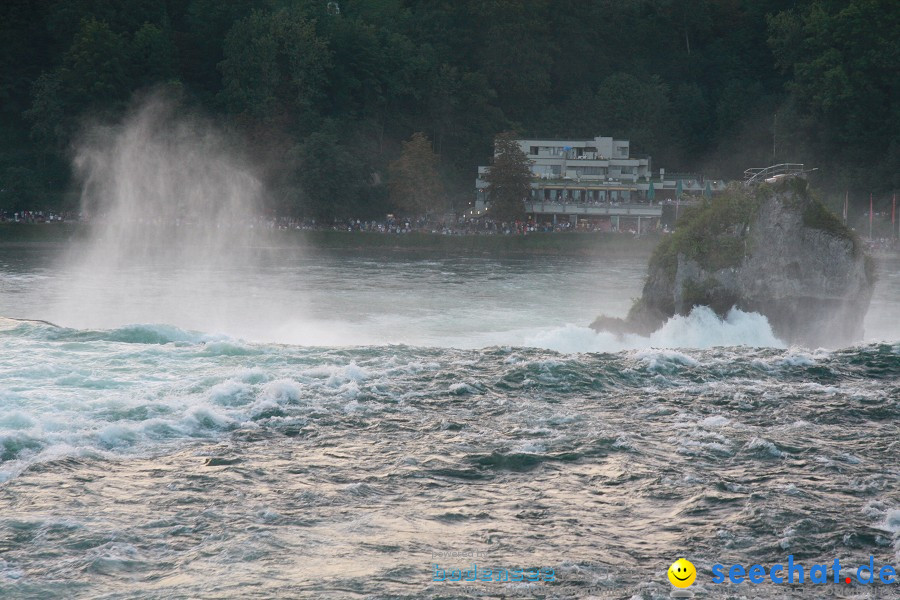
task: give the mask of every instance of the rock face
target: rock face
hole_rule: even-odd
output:
[[[679,221],[678,230],[658,247],[651,259],[642,295],[624,320],[600,316],[591,326],[598,330],[648,334],[674,314],[687,314],[696,305],[707,305],[722,316],[732,307],[765,314],[780,340],[812,347],[833,347],[853,344],[863,337],[863,321],[869,306],[875,279],[871,260],[865,256],[858,239],[809,192],[805,180],[797,179],[749,190],[736,188],[696,209]]]

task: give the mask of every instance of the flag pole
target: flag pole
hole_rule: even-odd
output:
[[[872,241],[873,213],[873,197],[870,191],[870,200],[869,223],[869,240]]]
[[[891,221],[892,225],[892,236],[896,238],[895,231],[895,224],[896,202],[896,192],[893,194],[892,205]]]

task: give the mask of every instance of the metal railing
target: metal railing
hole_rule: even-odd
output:
[[[804,164],[796,163],[783,163],[763,168],[749,168],[744,171],[744,183],[747,185],[764,182],[768,179],[779,177],[797,176],[802,175],[807,172],[804,168]]]

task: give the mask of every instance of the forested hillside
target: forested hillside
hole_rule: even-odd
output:
[[[0,209],[47,208],[72,203],[71,149],[87,124],[116,120],[138,97],[154,87],[215,122],[236,139],[264,175],[274,212],[322,217],[379,215],[391,209],[389,167],[414,132],[423,132],[432,142],[447,199],[458,206],[470,199],[476,166],[489,160],[494,135],[510,129],[524,135],[555,137],[623,136],[632,140],[633,152],[653,155],[654,167],[737,178],[744,168],[779,161],[805,162],[821,168],[821,186],[878,194],[900,186],[900,4],[894,0],[405,0],[262,0],[253,2],[232,0],[3,0],[0,13]]]

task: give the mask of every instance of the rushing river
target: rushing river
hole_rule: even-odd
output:
[[[668,598],[667,566],[682,555],[697,566],[696,597],[825,598],[825,586],[712,584],[712,564],[823,563],[894,565],[900,563],[900,284],[897,262],[883,262],[863,345],[836,350],[788,347],[773,335],[764,317],[735,311],[722,321],[703,309],[672,321],[650,337],[615,338],[584,327],[599,313],[623,316],[642,283],[647,259],[548,258],[506,259],[277,251],[260,264],[193,272],[188,264],[176,272],[150,263],[122,274],[115,284],[60,267],[49,247],[0,245],[0,315],[49,320],[62,325],[0,323],[0,598]],[[553,579],[533,584],[434,580],[476,568],[525,569]],[[842,584],[827,591],[852,597],[897,597],[897,586]]]

